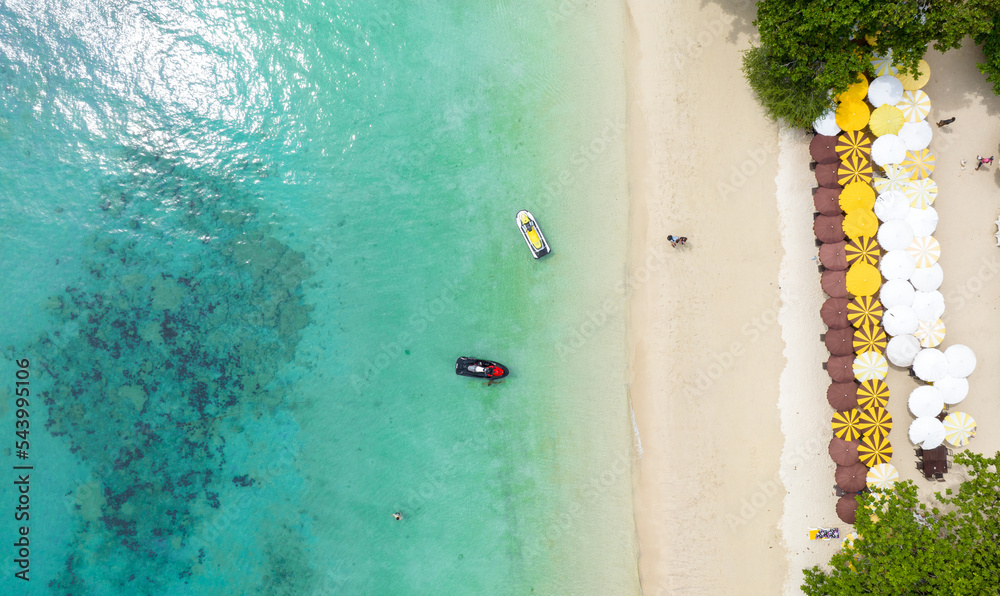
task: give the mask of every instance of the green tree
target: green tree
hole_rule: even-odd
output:
[[[965,466],[966,479],[955,494],[951,489],[935,495],[936,504],[929,506],[918,500],[916,486],[910,481],[897,483],[892,491],[863,495],[855,526],[859,537],[850,549],[846,547],[832,557],[827,570],[816,567],[804,571],[805,579],[802,589],[807,596],[843,596],[861,594],[896,596],[916,595],[985,596],[1000,594],[1000,454],[990,458],[969,452],[962,452],[955,456],[955,464]]]
[[[770,117],[784,119],[793,126],[807,126],[833,103],[832,95],[845,90],[855,81],[857,71],[870,73],[869,55],[891,53],[902,71],[916,73],[919,62],[931,42],[938,51],[959,47],[965,35],[980,36],[992,30],[992,18],[1000,6],[1000,0],[987,0],[976,2],[969,0],[847,0],[818,2],[810,0],[760,0],[757,5],[756,25],[760,33],[760,45],[745,53],[743,69],[748,81]],[[788,99],[778,99],[783,92]]]
[[[1000,95],[1000,13],[993,20],[992,28],[988,31],[976,37],[976,42],[981,45],[986,61],[977,65],[980,72],[986,75],[987,80],[993,85],[994,93]]]

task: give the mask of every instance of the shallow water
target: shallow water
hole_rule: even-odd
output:
[[[604,354],[622,340],[620,311],[579,352],[579,363],[602,362],[606,372],[596,384],[560,369],[552,355],[613,291],[624,241],[603,247],[592,237],[604,227],[623,232],[623,204],[566,214],[564,185],[544,199],[563,166],[602,168],[607,142],[576,149],[611,125],[593,118],[562,139],[552,129],[578,119],[565,88],[573,32],[602,33],[584,19],[554,27],[549,8],[451,2],[214,3],[166,1],[9,3],[0,8],[0,246],[6,359],[31,359],[32,540],[30,593],[522,594],[590,563],[574,555],[570,535],[605,535],[583,522],[553,532],[553,516],[569,505],[620,509],[606,521],[622,537],[630,537],[626,473],[582,501],[583,488],[628,449],[629,422],[623,404],[623,359]],[[452,374],[459,354],[495,358],[513,367],[513,377],[495,388]],[[516,210],[534,208],[556,251],[540,263],[531,259],[512,222]],[[618,400],[622,416],[596,442],[587,433],[605,409],[571,404],[591,392]],[[14,414],[7,399],[0,413],[11,428]],[[4,540],[16,531],[4,521]]]

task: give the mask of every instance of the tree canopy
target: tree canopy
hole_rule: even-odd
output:
[[[966,478],[956,494],[950,489],[935,494],[935,502],[930,506],[918,501],[916,485],[909,481],[897,483],[892,491],[867,493],[862,497],[855,526],[859,538],[832,557],[827,570],[816,567],[804,571],[805,579],[802,589],[807,596],[843,596],[861,594],[896,596],[916,595],[985,596],[1000,594],[1000,457],[999,453],[990,458],[970,452],[961,452],[954,457],[956,466],[964,466]]]
[[[769,116],[783,119],[796,126],[807,126],[826,109],[833,106],[832,95],[846,90],[855,80],[858,72],[871,73],[870,55],[891,52],[901,71],[916,74],[918,65],[930,45],[941,51],[959,47],[965,36],[982,36],[993,30],[992,18],[1000,9],[1000,0],[847,0],[824,2],[805,0],[759,0],[755,24],[760,32],[760,45],[745,53],[743,68],[748,80]]]

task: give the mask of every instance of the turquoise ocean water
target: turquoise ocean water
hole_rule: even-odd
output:
[[[2,585],[24,594],[467,594],[634,593],[635,560],[630,494],[632,441],[625,387],[623,291],[626,219],[619,18],[574,3],[141,0],[137,2],[65,0],[0,3],[0,310],[6,395],[0,407],[5,467],[0,544],[12,544],[24,522],[30,527],[30,583],[14,579],[16,547],[4,547]],[[510,380],[493,388],[452,373],[459,354],[494,358],[514,368]],[[15,361],[30,360],[29,447],[21,460],[15,443]],[[539,217],[556,253],[539,263],[531,259],[512,221],[525,206]],[[11,519],[18,496],[13,465],[32,465],[29,522]]]

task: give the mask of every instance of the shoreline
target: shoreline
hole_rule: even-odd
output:
[[[777,127],[763,116],[740,71],[740,57],[753,35],[753,6],[732,2],[721,5],[686,2],[663,5],[647,0],[628,1],[632,38],[627,45],[628,69],[629,276],[646,281],[631,288],[628,312],[630,397],[643,452],[633,479],[640,580],[643,594],[778,593],[788,572],[785,551],[777,526],[783,498],[778,465],[783,442],[777,406],[779,376],[785,364],[777,318],[780,303],[777,279],[781,255],[775,194]],[[654,249],[667,253],[663,265],[653,271],[643,266],[644,257]],[[667,233],[690,237],[688,245],[674,250],[666,240]]]

